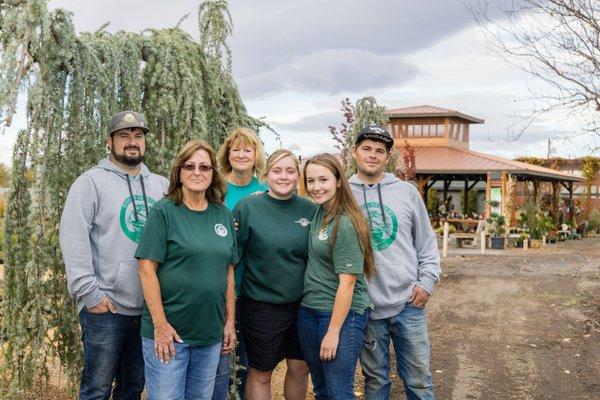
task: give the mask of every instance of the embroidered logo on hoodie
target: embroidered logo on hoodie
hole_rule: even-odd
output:
[[[135,201],[135,206],[137,213],[137,220],[133,207],[131,197],[128,196],[122,204],[120,212],[120,223],[123,233],[131,240],[136,243],[139,243],[147,217],[146,209],[145,207],[143,195],[134,195]],[[146,197],[149,211],[156,202],[156,201],[150,197]]]
[[[381,251],[386,249],[393,243],[396,238],[398,229],[398,219],[394,212],[388,207],[377,202],[369,202],[361,205],[362,211],[366,214],[371,225],[371,240],[374,251]]]

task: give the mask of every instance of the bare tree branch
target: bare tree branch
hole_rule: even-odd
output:
[[[509,63],[525,72],[543,85],[528,86],[534,106],[534,111],[528,116],[529,122],[523,125],[517,137],[536,119],[550,112],[558,111],[566,115],[586,116],[587,123],[581,128],[585,132],[600,135],[600,122],[595,112],[600,110],[600,0],[507,0],[501,10],[505,18],[499,23],[491,18],[490,5],[486,0],[479,0],[477,8],[471,8],[472,13],[483,30],[492,51],[501,56]]]

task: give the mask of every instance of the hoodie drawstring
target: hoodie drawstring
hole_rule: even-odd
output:
[[[135,221],[139,221],[139,218],[136,205],[135,204],[135,199],[132,191],[130,178],[129,174],[125,174],[127,180],[130,197],[132,203]],[[146,212],[146,217],[148,214],[148,206],[146,193],[142,175],[140,175],[140,180],[143,197],[144,204]]]
[[[378,197],[379,201],[380,211],[381,212],[384,225],[385,228],[387,228],[387,223],[385,214],[382,200],[381,187],[380,183],[377,184]]]
[[[136,206],[135,203],[135,198],[134,198],[131,186],[130,178],[129,174],[125,174],[127,179],[128,186],[130,197],[132,204],[134,213],[134,217],[136,221],[139,221],[139,219]]]
[[[372,232],[372,220],[370,214],[368,210],[367,200],[366,193],[366,189],[364,184],[361,184],[362,189],[363,191],[364,203],[366,208],[367,214],[367,216],[369,220],[370,231]]]
[[[140,180],[143,197],[146,214],[147,217],[148,215],[149,210],[148,207],[147,197],[146,195],[143,177],[140,173]]]

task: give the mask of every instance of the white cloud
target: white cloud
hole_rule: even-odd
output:
[[[289,64],[281,64],[269,71],[246,78],[242,78],[239,82],[240,91],[245,98],[266,96],[274,92],[281,92],[286,91],[303,93],[307,92],[329,94],[337,94],[345,92],[360,92],[390,86],[400,85],[409,81],[417,75],[417,67],[407,64],[397,57],[380,56],[369,51],[352,50],[325,50],[292,59]]]

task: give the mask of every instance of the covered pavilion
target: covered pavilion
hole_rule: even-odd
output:
[[[416,181],[420,191],[426,201],[428,192],[435,183],[443,182],[442,200],[446,202],[450,185],[454,182],[463,182],[463,204],[467,204],[468,193],[480,182],[485,182],[485,217],[489,216],[491,211],[501,212],[506,218],[507,226],[512,226],[515,220],[516,182],[533,182],[535,200],[538,196],[540,184],[547,182],[552,185],[553,209],[557,209],[561,186],[568,190],[570,212],[573,213],[573,184],[585,179],[564,172],[469,150],[470,124],[484,124],[484,120],[461,113],[457,111],[425,105],[413,107],[389,109],[390,131],[398,148],[404,147],[406,142],[415,149]],[[498,209],[490,210],[489,200],[496,200],[500,204]]]

